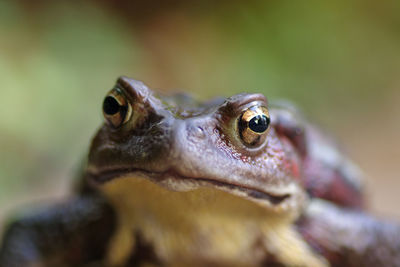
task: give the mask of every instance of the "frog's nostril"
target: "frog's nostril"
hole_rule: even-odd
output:
[[[204,139],[206,137],[205,130],[200,126],[193,126],[195,125],[188,127],[189,135],[191,135],[195,137],[200,139]]]
[[[197,127],[195,127],[195,132],[196,136],[198,136],[200,138],[205,138],[206,134],[205,136],[205,132],[203,128],[199,126]]]

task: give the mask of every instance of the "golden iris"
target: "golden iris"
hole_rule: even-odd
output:
[[[123,93],[119,88],[114,88],[116,89],[111,90],[109,94],[105,98],[103,104],[103,114],[106,120],[115,128],[119,127],[129,120],[130,116],[131,118],[132,109],[131,105]]]
[[[270,120],[269,113],[267,108],[263,106],[253,106],[248,109],[244,112],[240,118],[239,123],[239,128],[240,136],[243,142],[248,145],[253,146],[262,143],[270,127]]]

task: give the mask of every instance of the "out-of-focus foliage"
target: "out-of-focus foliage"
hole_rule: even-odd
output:
[[[56,195],[66,190],[65,185],[71,182],[74,169],[84,157],[92,134],[101,122],[101,101],[106,92],[113,84],[117,76],[124,74],[144,81],[152,87],[172,91],[176,88],[191,92],[203,98],[219,95],[227,96],[242,91],[261,92],[271,99],[288,98],[297,103],[312,117],[349,142],[353,155],[362,155],[364,164],[375,163],[376,168],[371,170],[373,176],[388,170],[387,160],[398,161],[399,153],[383,150],[379,142],[390,140],[395,143],[384,147],[389,149],[399,145],[394,133],[400,133],[397,117],[400,113],[396,102],[400,97],[397,93],[400,81],[400,1],[311,1],[307,2],[279,1],[174,1],[170,6],[161,1],[136,2],[135,1],[0,1],[0,217],[7,209],[36,196]],[[395,173],[386,174],[393,182]]]
[[[40,190],[49,183],[54,186],[61,182],[65,172],[84,158],[89,138],[101,121],[100,104],[105,91],[112,86],[116,76],[130,69],[137,56],[134,39],[122,23],[105,14],[103,10],[92,5],[62,3],[49,5],[40,10],[31,10],[25,5],[1,1],[0,6],[0,81],[1,85],[0,102],[0,204],[9,205],[14,196],[19,196]]]

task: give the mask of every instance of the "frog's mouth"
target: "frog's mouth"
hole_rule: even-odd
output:
[[[223,189],[227,189],[228,191],[232,191],[237,190],[244,193],[249,197],[251,198],[263,200],[267,200],[271,203],[275,205],[277,205],[281,203],[288,198],[290,198],[290,194],[286,193],[281,195],[269,193],[270,192],[261,191],[257,189],[251,188],[245,186],[234,184],[218,181],[217,181],[210,179],[196,178],[196,180],[202,182],[211,184],[218,188]]]
[[[140,169],[118,169],[114,170],[105,170],[98,172],[88,170],[89,181],[100,186],[116,179],[125,179],[131,177],[138,177],[148,179],[153,182],[172,191],[189,191],[201,187],[212,187],[237,195],[241,195],[248,198],[259,201],[265,200],[274,205],[278,205],[291,198],[292,194],[289,189],[287,192],[270,192],[263,189],[256,188],[241,184],[228,182],[219,180],[219,179],[199,177],[188,177],[180,174],[173,170],[162,172],[152,172]]]

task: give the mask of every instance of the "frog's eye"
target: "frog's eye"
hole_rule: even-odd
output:
[[[123,93],[120,89],[116,88],[111,91],[105,98],[103,104],[103,113],[106,120],[115,128],[119,127],[125,123],[130,119],[132,112],[132,108],[129,102]]]
[[[263,106],[253,106],[246,110],[242,115],[239,120],[239,126],[238,124],[240,136],[243,142],[247,145],[253,146],[258,144],[265,140],[265,137],[269,129],[270,121],[269,113],[267,108]]]

